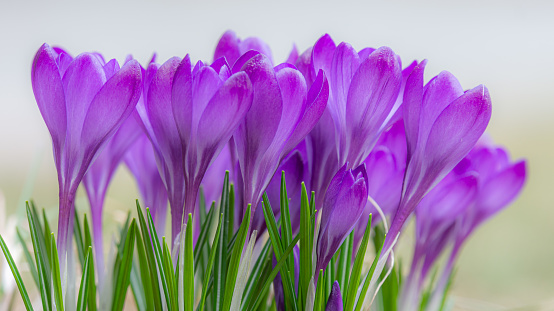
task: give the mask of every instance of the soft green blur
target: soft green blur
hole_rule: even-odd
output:
[[[64,47],[74,54],[85,51],[100,51],[108,57],[123,60],[129,52],[145,63],[154,51],[158,52],[158,61],[190,53],[192,58],[210,61],[216,42],[225,30],[234,29],[240,37],[260,36],[272,47],[276,62],[284,60],[294,42],[301,52],[327,31],[337,41],[347,41],[356,47],[389,45],[407,63],[413,59],[429,59],[426,80],[446,69],[458,77],[465,89],[483,83],[488,87],[493,101],[493,117],[488,130],[497,143],[508,147],[514,159],[525,157],[528,161],[528,182],[521,197],[508,208],[476,232],[468,242],[459,260],[457,275],[453,290],[459,310],[505,310],[500,307],[530,309],[534,306],[548,309],[554,302],[554,211],[552,202],[554,167],[554,94],[551,90],[554,86],[554,39],[554,4],[536,0],[521,3],[514,1],[466,1],[449,4],[437,1],[380,3],[358,2],[302,2],[274,1],[193,4],[164,2],[156,5],[141,3],[118,4],[94,2],[67,3],[52,7],[46,3],[0,2],[0,40],[3,44],[0,61],[0,189],[5,195],[9,212],[19,215],[18,223],[25,227],[23,201],[31,197],[55,219],[57,208],[57,178],[51,152],[49,135],[34,101],[30,81],[30,67],[35,52],[43,42]],[[134,182],[123,166],[118,172],[109,190],[105,208],[106,240],[110,239],[117,223],[123,221],[127,211],[134,208],[134,201],[138,196]],[[409,248],[411,231],[406,233],[401,242],[405,262],[411,261]],[[80,191],[77,202],[80,212],[88,208],[85,193]]]

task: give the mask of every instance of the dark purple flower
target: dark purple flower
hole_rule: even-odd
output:
[[[343,302],[339,284],[336,280],[333,284],[326,306],[326,311],[342,311],[343,309]]]
[[[208,167],[228,141],[250,107],[252,100],[252,87],[248,76],[242,72],[231,75],[227,64],[223,62],[207,66],[199,62],[193,69],[188,54],[184,59],[172,58],[158,68],[154,63],[149,66],[154,73],[149,84],[144,109],[138,109],[148,134],[154,146],[158,160],[160,173],[168,191],[172,217],[172,233],[174,238],[180,231],[183,214],[193,213],[200,184]]]
[[[242,176],[244,182],[244,204],[252,204],[252,213],[254,213],[263,193],[268,185],[281,162],[296,145],[300,143],[318,121],[325,108],[327,102],[328,84],[322,71],[309,90],[302,74],[291,65],[285,64],[273,68],[268,58],[261,54],[254,53],[254,57],[247,53],[235,63],[235,70],[238,64],[242,64],[241,69],[251,78],[253,91],[253,103],[244,120],[234,135]]]
[[[56,51],[45,43],[37,52],[32,67],[32,86],[38,106],[52,138],[54,157],[58,174],[60,206],[58,229],[58,246],[63,266],[65,260],[66,250],[71,240],[69,235],[72,231],[75,195],[82,178],[101,147],[131,114],[140,96],[141,87],[141,74],[140,65],[134,60],[128,62],[120,69],[117,61],[112,60],[105,64],[96,54],[84,53],[73,59],[61,50]]]
[[[107,142],[99,155],[90,166],[83,179],[83,183],[90,203],[92,225],[95,247],[96,260],[99,276],[103,274],[104,270],[103,259],[103,225],[102,218],[104,201],[107,190],[113,176],[123,157],[131,145],[138,139],[142,132],[140,126],[133,116],[127,118],[127,119],[115,133]]]
[[[366,171],[365,165],[363,164],[354,169],[347,170],[347,163],[337,172],[331,181],[324,200],[321,219],[320,231],[317,244],[317,259],[316,270],[325,269],[332,257],[341,245],[353,228],[362,214],[367,198],[367,191],[368,177]]]
[[[135,179],[142,199],[141,206],[148,207],[152,215],[156,228],[158,232],[164,232],[165,228],[168,196],[163,181],[160,176],[157,166],[154,151],[152,144],[146,135],[143,132],[140,137],[133,144],[125,155],[124,158],[125,163]]]

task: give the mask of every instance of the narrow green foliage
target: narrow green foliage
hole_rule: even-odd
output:
[[[156,304],[156,301],[154,297],[155,293],[152,287],[151,271],[149,269],[148,261],[146,252],[144,247],[144,243],[140,233],[136,235],[137,254],[139,265],[140,275],[140,279],[142,283],[143,290],[145,297],[146,306],[146,310],[156,310],[156,306],[161,308],[161,304]],[[156,288],[156,293],[160,294],[159,293]]]
[[[292,254],[294,248],[296,243],[300,240],[301,236],[300,234],[295,237],[291,243],[283,253],[283,255],[277,263],[268,277],[265,281],[264,286],[263,284],[261,293],[265,293],[269,288],[274,279],[284,265],[289,255]],[[256,310],[262,301],[262,297],[265,295],[259,295],[254,302],[251,310]]]
[[[203,311],[206,302],[206,298],[208,290],[208,285],[214,265],[216,253],[216,247],[212,247],[210,253],[207,267],[205,271],[204,280],[202,284],[202,292],[201,301],[199,307],[199,311]],[[221,235],[221,231],[223,215],[221,214],[219,219],[218,226],[214,238],[212,245],[218,245],[219,239]]]
[[[320,269],[318,273],[318,280],[319,280],[317,284],[315,297],[314,302],[314,310],[323,310],[325,304],[324,299],[325,293],[325,289],[324,274],[323,269]]]
[[[77,211],[75,211],[74,216],[74,221],[73,232],[75,239],[79,261],[82,269],[84,269],[85,259],[85,253],[88,249],[84,247],[84,241],[83,232],[81,228],[81,225]]]
[[[132,265],[130,276],[130,284],[136,306],[139,311],[143,311],[146,310],[146,300],[143,285],[141,281],[140,276],[139,268],[135,260],[133,260]],[[138,236],[140,235],[135,235]]]
[[[368,290],[369,289],[370,281],[375,271],[377,263],[380,257],[381,256],[383,243],[380,243],[378,248],[376,252],[376,255],[368,273],[365,278],[359,298],[356,304],[356,306],[355,310],[358,311],[362,309],[363,303],[364,300]],[[383,238],[383,242],[386,237],[386,234],[384,234]]]
[[[37,287],[40,287],[39,279],[37,269],[34,262],[26,243],[19,229],[20,228],[16,228],[16,233],[19,241],[22,246],[23,252],[26,259],[28,263],[31,274],[35,283]]]
[[[51,233],[51,257],[50,257],[52,269],[52,279],[53,283],[54,291],[55,304],[58,311],[64,311],[63,302],[63,295],[62,291],[61,278],[58,253],[56,245],[56,241],[53,233]]]
[[[236,282],[240,261],[243,249],[246,239],[248,235],[250,222],[251,218],[251,208],[250,203],[246,212],[244,216],[240,227],[231,253],[231,257],[228,265],[227,276],[225,286],[226,289],[224,299],[223,310],[229,310],[231,305],[232,298]]]
[[[205,247],[210,247],[207,244],[208,237],[212,223],[214,213],[217,213],[215,209],[213,204],[212,207],[205,217],[205,221],[204,219],[203,223],[201,218],[201,230],[197,240],[196,246],[194,250],[194,265],[196,268],[199,264],[200,258]],[[204,210],[201,207],[200,210]]]
[[[187,223],[185,241],[184,254],[180,254],[180,256],[184,256],[184,271],[182,272],[184,277],[184,303],[185,307],[184,310],[189,311],[194,311],[194,275],[193,234],[193,225],[192,214],[189,213]]]
[[[37,222],[28,203],[27,204],[26,209],[33,247],[39,282],[39,287],[41,294],[41,300],[43,304],[43,308],[46,310],[52,310],[51,284],[50,261],[49,259],[51,254],[47,250],[45,243],[44,236],[40,227],[37,228]]]
[[[263,210],[269,235],[271,240],[277,261],[281,260],[283,255],[283,243],[281,240],[278,229],[274,214],[268,199],[267,194],[263,194]],[[284,292],[285,300],[285,305],[289,308],[293,310],[298,310],[298,306],[293,282],[291,279],[288,267],[288,263],[283,270],[281,274]],[[284,258],[287,262],[288,262],[288,258]]]
[[[352,251],[350,251],[350,246],[352,243],[354,232],[354,230],[352,230],[343,243],[340,248],[340,252],[338,253],[336,275],[336,279],[339,283],[340,289],[346,289],[348,285],[348,280],[350,273],[350,262],[352,255]]]
[[[234,221],[235,209],[235,195],[234,184],[230,183],[229,186],[228,201],[228,205],[227,210],[228,208],[229,222],[227,228],[227,233],[228,239],[234,235],[235,233],[234,227],[235,225]]]
[[[146,223],[146,221],[138,200],[137,199],[136,204],[138,216],[142,237],[142,246],[139,250],[139,259],[141,259],[141,277],[144,283],[146,282],[145,277],[146,273],[150,275],[149,279],[151,283],[150,287],[145,286],[145,291],[151,289],[150,293],[152,294],[152,302],[155,307],[155,310],[161,310],[162,308],[161,295],[159,291],[159,283],[158,270],[156,264],[156,258],[154,254],[149,228]],[[144,254],[141,257],[141,248]],[[146,256],[146,263],[144,260],[144,256]]]
[[[88,281],[88,311],[96,311],[97,307],[96,300],[96,292],[97,294],[96,287],[95,272],[94,257],[92,253],[91,254],[90,259]],[[84,248],[88,249],[92,247],[92,239],[91,232],[87,216],[85,213],[83,223],[84,244]]]
[[[303,309],[306,304],[306,297],[312,275],[312,256],[314,223],[311,221],[312,211],[308,198],[306,187],[304,183],[302,183],[301,198],[300,221],[300,233],[301,237],[300,242],[300,257],[299,292],[299,304]]]
[[[163,268],[165,267],[162,254],[162,250],[156,230],[150,213],[147,207],[147,215],[149,228],[152,239],[152,244],[154,249],[155,259],[154,268],[152,269],[156,269],[156,263],[159,270],[159,277],[161,280],[164,296],[165,294],[166,303],[169,310],[175,310],[176,306],[173,306],[174,300],[174,292],[169,290],[169,285],[167,281],[168,276],[165,274],[169,273],[173,274],[173,271],[168,271]],[[145,248],[151,248],[151,245],[145,245]]]
[[[371,229],[372,216],[370,213],[367,223],[366,229],[360,245],[358,250],[356,256],[354,264],[348,285],[346,295],[342,296],[344,297],[345,306],[344,311],[352,311],[355,305],[357,293],[360,281],[362,269],[367,248],[369,242]]]
[[[20,274],[18,269],[6,244],[2,236],[0,234],[0,247],[1,247],[5,257],[11,270],[17,285],[23,301],[27,311],[33,310],[33,308],[28,294]]]
[[[43,233],[44,231],[44,237],[48,237],[53,231],[52,232],[51,227],[49,224],[48,220],[46,216],[45,210],[43,208],[42,212],[44,224],[44,228]],[[49,254],[51,251],[51,246],[50,239],[46,238],[45,238],[44,245],[45,243],[47,253]]]
[[[230,224],[229,218],[232,217],[229,213],[229,172],[227,171],[225,175],[220,204],[220,212],[222,216],[220,219],[221,227],[219,234],[218,243],[213,245],[216,248],[214,270],[214,274],[212,296],[212,306],[213,310],[218,311],[222,310],[224,295],[225,297],[225,284],[227,276],[227,267],[228,263],[227,256],[228,235],[229,237],[228,228]]]
[[[258,283],[263,281],[270,271],[265,276],[263,273],[267,271],[266,266],[271,267],[272,262],[271,241],[266,241],[252,269],[243,294],[243,301],[245,301],[252,297],[252,295],[259,295],[259,289]],[[248,307],[247,303],[243,303],[241,309]]]
[[[395,264],[392,269],[390,274],[385,280],[380,290],[380,293],[384,310],[397,311],[397,304],[400,284],[398,274],[399,276],[399,265]],[[385,277],[387,270],[382,272],[381,279]]]
[[[163,236],[161,245],[162,247],[162,262],[164,274],[166,278],[166,283],[168,286],[169,296],[171,300],[171,310],[178,311],[178,298],[177,285],[175,277],[175,272],[172,261],[171,253],[166,242],[166,240]]]
[[[134,218],[126,231],[125,243],[124,241],[121,263],[117,273],[115,276],[114,290],[115,290],[112,302],[112,310],[123,310],[124,303],[130,280],[130,275],[132,267],[133,254],[134,254],[135,237],[137,229],[136,222]]]
[[[88,247],[83,268],[83,271],[80,285],[79,290],[77,305],[77,311],[85,311],[86,309],[89,298],[89,284],[90,270],[92,254],[92,247]]]

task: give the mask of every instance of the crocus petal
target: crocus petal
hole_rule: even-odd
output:
[[[251,50],[257,51],[264,55],[269,59],[271,63],[273,63],[273,59],[272,55],[271,50],[267,44],[260,39],[255,37],[249,37],[239,43],[241,52],[241,54]]]
[[[214,60],[215,60],[221,57],[225,57],[228,63],[232,65],[239,58],[241,54],[239,48],[239,41],[235,33],[229,30],[224,33],[220,39],[216,47],[214,55]]]
[[[55,154],[59,153],[65,139],[66,129],[66,108],[64,91],[61,77],[55,59],[55,52],[45,43],[38,51],[33,62],[32,71],[32,85],[34,94],[40,111],[52,138],[54,147]],[[56,163],[59,164],[59,159],[56,159]]]
[[[124,66],[109,80],[105,84],[96,95],[90,105],[89,110],[84,121],[81,139],[82,145],[88,148],[97,148],[101,141],[113,133],[129,116],[135,108],[141,92],[141,74],[140,65],[135,61],[131,61]]]
[[[114,74],[120,70],[120,67],[118,62],[114,59],[111,60],[103,66],[104,71],[106,76],[106,79],[109,80]],[[128,61],[125,62],[125,63],[126,64]],[[131,58],[129,61],[132,60]]]
[[[209,102],[199,121],[198,128],[198,147],[200,151],[211,156],[208,158],[213,158],[224,146],[228,141],[250,108],[252,103],[252,90],[250,81],[246,73],[238,73],[230,77],[217,92]]]
[[[400,66],[393,51],[386,47],[382,47],[371,54],[360,66],[352,80],[348,94],[348,100],[346,108],[346,117],[347,131],[346,131],[348,154],[346,158],[352,165],[356,166],[366,158],[378,138],[379,131],[395,103],[400,89],[402,78]]]
[[[314,77],[316,72],[320,70],[320,69],[327,73],[331,72],[332,61],[336,47],[336,46],[329,34],[325,34],[315,43],[312,52],[312,60],[311,60],[313,67],[316,70],[312,73]]]
[[[526,166],[525,161],[520,161],[497,174],[491,178],[483,185],[476,203],[480,208],[485,217],[492,215],[511,202],[520,192],[525,182],[526,174]]]
[[[428,61],[424,60],[415,67],[407,80],[404,92],[403,109],[403,117],[406,134],[408,158],[415,152],[417,141],[419,134],[419,130],[421,107],[423,99],[424,69],[427,62]]]
[[[334,118],[338,123],[338,128],[340,132],[344,131],[346,119],[346,111],[347,103],[346,103],[351,82],[361,62],[356,51],[348,43],[342,42],[337,47],[334,52],[329,75],[331,89],[330,91],[332,99],[328,107]]]
[[[191,136],[192,118],[193,113],[192,86],[193,82],[192,75],[192,68],[189,55],[187,54],[180,63],[177,68],[174,75],[171,93],[171,107],[174,119],[178,129],[180,137],[184,141],[186,146]]]
[[[340,287],[338,281],[334,281],[329,298],[326,305],[326,311],[342,311],[343,309],[343,302],[341,294]]]
[[[295,64],[299,56],[298,50],[295,44],[293,44],[293,46],[286,61],[286,63],[293,64]]]

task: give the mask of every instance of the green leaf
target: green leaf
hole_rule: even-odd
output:
[[[33,308],[26,289],[18,269],[14,261],[2,236],[0,234],[0,247],[1,247],[5,257],[11,270],[17,285],[23,301],[27,311],[33,310]]]
[[[156,257],[155,257],[152,245],[153,245],[150,234],[149,228],[146,223],[146,221],[138,200],[136,200],[136,204],[139,221],[142,235],[142,249],[146,255],[148,270],[141,266],[141,276],[144,283],[145,279],[146,271],[150,274],[151,286],[151,291],[153,299],[153,303],[155,307],[155,310],[161,310],[162,306],[159,282],[158,271],[156,264]],[[139,259],[144,259],[144,255],[141,257],[139,252]]]
[[[73,231],[77,248],[79,261],[82,269],[84,269],[85,257],[85,252],[87,249],[84,245],[84,239],[83,234],[81,228],[81,224],[79,218],[78,213],[75,209],[74,216],[74,222]]]
[[[212,296],[212,308],[216,311],[222,310],[225,293],[225,284],[227,276],[227,268],[228,264],[227,255],[228,235],[229,217],[230,219],[229,210],[229,172],[226,170],[223,186],[220,204],[220,212],[223,216],[220,220],[221,225],[220,236],[217,244],[215,244],[216,251],[214,269],[214,274]]]
[[[42,304],[45,310],[52,310],[51,283],[51,270],[49,260],[44,258],[50,258],[50,253],[47,253],[45,244],[44,237],[40,228],[37,228],[37,222],[34,217],[31,209],[27,203],[26,209],[33,247],[37,269],[38,276],[40,285],[38,287],[40,291]]]
[[[312,220],[311,219],[312,214],[305,184],[302,182],[300,217],[300,233],[301,237],[300,242],[300,263],[299,286],[299,303],[302,307],[306,305],[306,297],[312,275],[312,253],[313,233],[314,229]]]
[[[121,263],[120,268],[115,276],[115,280],[114,289],[115,291],[112,303],[112,310],[122,310],[123,308],[126,295],[130,280],[130,275],[132,267],[132,261],[134,252],[135,236],[137,227],[135,219],[133,219],[126,233],[125,242],[124,241]]]
[[[130,277],[130,284],[134,299],[138,310],[141,311],[147,310],[145,305],[147,304],[144,290],[142,280],[141,280],[139,268],[137,262],[133,259]],[[136,237],[141,236],[138,234],[136,234]]]
[[[94,257],[92,252],[91,252],[89,268],[89,272],[88,281],[89,282],[88,289],[88,311],[96,311],[97,309],[96,292],[97,294],[96,286]],[[84,222],[83,220],[84,228],[84,245],[85,249],[92,248],[92,239],[91,232],[87,216],[88,215],[84,214]]]
[[[208,284],[210,279],[214,264],[215,260],[216,252],[216,247],[212,247],[210,253],[205,275],[204,276],[204,280],[202,284],[202,292],[201,301],[199,306],[199,310],[202,311],[204,310],[206,300]],[[221,235],[221,230],[223,219],[223,214],[221,214],[219,219],[218,226],[214,238],[212,245],[218,245],[219,239]]]
[[[52,273],[52,277],[54,289],[54,295],[56,307],[58,311],[64,311],[63,302],[63,297],[61,281],[59,261],[58,253],[56,245],[56,241],[53,233],[51,233],[51,246],[52,244],[51,253]]]
[[[364,261],[367,248],[369,241],[371,229],[372,215],[370,214],[368,219],[366,228],[361,243],[359,247],[351,274],[346,295],[344,296],[345,300],[345,311],[349,311],[353,310],[360,281],[362,268]]]
[[[175,278],[175,271],[172,260],[171,253],[166,242],[166,238],[164,236],[162,239],[162,246],[163,250],[162,255],[162,260],[164,275],[166,278],[166,282],[168,285],[169,296],[171,300],[171,310],[178,311],[178,299],[177,284]]]
[[[85,311],[87,306],[89,291],[90,263],[92,255],[92,247],[89,247],[85,259],[81,281],[80,285],[79,290],[77,305],[77,311]]]
[[[382,250],[383,243],[380,243],[373,262],[369,271],[365,278],[356,306],[355,310],[360,311],[363,305],[363,302],[369,288],[370,281],[375,271],[377,263],[380,257]],[[385,235],[384,233],[383,242],[386,237],[386,233]]]
[[[184,257],[184,302],[186,311],[194,311],[194,275],[193,234],[193,225],[192,214],[189,213],[188,217],[185,240]]]
[[[151,272],[149,269],[148,260],[143,241],[140,234],[137,234],[136,237],[137,251],[137,255],[139,264],[140,276],[140,281],[141,279],[146,305],[146,310],[156,310],[157,306],[161,307],[161,305],[157,305],[155,300],[155,293],[152,287]],[[160,294],[159,293],[156,289],[156,293]]]
[[[225,288],[226,288],[224,299],[223,310],[229,310],[231,305],[232,298],[235,287],[240,261],[244,245],[248,234],[251,217],[251,207],[249,203],[246,213],[243,218],[242,223],[239,229],[236,242],[234,244],[231,254],[232,254],[228,265],[227,275]]]
[[[341,246],[338,255],[336,274],[336,279],[339,283],[340,289],[346,289],[348,285],[348,279],[350,272],[350,260],[352,256],[352,251],[349,252],[350,246],[352,243],[354,231],[353,229],[344,241]]]
[[[24,239],[19,229],[20,228],[16,228],[16,233],[19,241],[22,246],[23,252],[25,256],[28,263],[31,274],[35,283],[37,287],[40,287],[40,283],[36,266]]]
[[[320,269],[318,275],[318,281],[316,289],[316,293],[314,301],[314,310],[323,310],[325,303],[324,299],[325,293],[325,289],[324,274],[323,269]]]
[[[266,241],[252,269],[244,291],[243,297],[243,301],[247,301],[250,296],[260,294],[257,290],[260,282],[263,282],[265,269],[269,264],[270,268],[272,263],[271,241]],[[248,307],[246,304],[241,305],[241,309]]]
[[[199,264],[200,258],[204,248],[207,244],[208,237],[212,223],[212,219],[215,212],[214,211],[213,204],[212,207],[206,216],[206,220],[202,224],[201,228],[194,251],[194,265],[196,268]]]
[[[289,255],[292,254],[294,248],[296,244],[300,238],[300,234],[298,234],[284,252],[282,257],[277,263],[262,287],[262,293],[269,289],[269,287],[272,283],[274,279],[284,265]],[[256,310],[261,302],[260,298],[264,295],[259,295],[254,302],[252,310]]]

